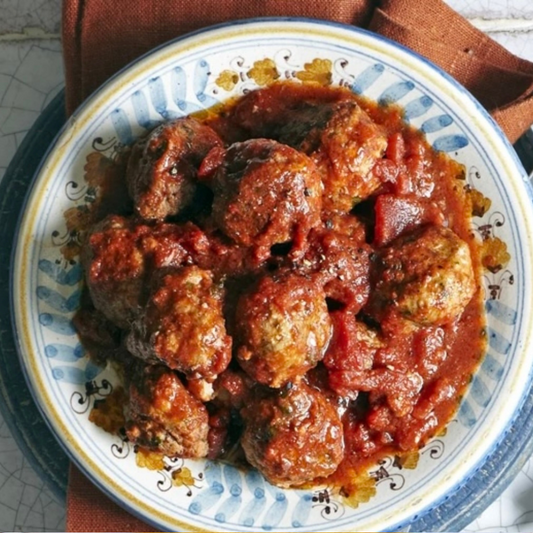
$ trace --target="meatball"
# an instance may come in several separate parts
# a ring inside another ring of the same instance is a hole
[[[314,163],[305,155],[289,147],[271,140],[261,139],[252,139],[244,142],[233,144],[222,156],[220,165],[214,173],[211,183],[214,194],[212,214],[216,224],[224,233],[238,244],[246,246],[256,246],[259,256],[268,256],[271,246],[292,240],[296,249],[304,241],[309,229],[319,224],[322,201],[322,185]]]
[[[329,87],[319,87],[307,85],[289,85],[281,83],[271,85],[265,88],[249,92],[238,101],[231,114],[232,122],[247,132],[249,138],[270,138],[298,148],[311,131],[321,129],[330,117],[332,113],[332,104],[350,95],[350,92],[333,90]]]
[[[324,188],[324,210],[347,212],[351,210],[355,205],[378,189],[381,184],[380,179],[371,172],[374,165],[383,155],[387,147],[387,138],[384,132],[355,101],[345,101],[337,104],[329,121],[321,132],[319,149],[312,156],[321,171]]]
[[[247,460],[265,476],[269,482],[282,487],[300,486],[317,478],[328,476],[335,471],[343,458],[344,448],[342,423],[336,410],[326,399],[321,392],[302,382],[298,385],[289,386],[264,398],[252,401],[242,412],[245,424],[245,429],[241,441]]]
[[[146,226],[136,225],[130,220],[117,216],[110,216],[94,227],[82,250],[82,261],[85,267],[87,284],[92,301],[96,309],[102,312],[108,319],[121,328],[127,328],[135,316],[140,306],[140,297],[143,286],[146,267],[144,254],[139,244],[140,240],[149,233],[150,229]]]
[[[162,223],[151,227],[117,215],[107,217],[93,228],[82,250],[82,261],[85,267],[87,284],[93,304],[103,315],[120,328],[129,329],[131,323],[140,311],[143,303],[146,280],[155,271],[165,268],[178,267],[194,258],[199,257],[209,248],[209,242],[205,234],[191,223],[180,226]]]
[[[156,128],[134,145],[127,166],[127,181],[129,193],[133,199],[136,211],[143,219],[160,221],[179,212],[191,202],[195,191],[196,172],[206,154],[214,147],[222,145],[222,141],[212,129],[194,119],[186,117],[163,124]]]
[[[254,379],[260,383],[276,388],[292,381],[296,381],[321,360],[327,347],[331,335],[332,327],[327,307],[325,294],[321,286],[300,275],[290,273],[273,277],[267,276],[261,279],[254,289],[242,295],[238,302],[236,313],[237,318],[236,329],[240,344],[237,351],[237,358],[242,368]]]
[[[223,301],[222,290],[214,281],[211,273],[196,266],[188,266],[165,275],[155,282],[147,304],[142,313],[132,324],[132,328],[125,340],[126,346],[131,353],[149,363],[162,363],[170,368],[183,372],[190,378],[214,378],[228,366],[231,356],[231,338],[227,335],[222,311]]]
[[[387,148],[387,136],[385,130],[371,119],[351,94],[345,91],[330,91],[328,95],[315,88],[297,86],[288,91],[280,84],[251,93],[239,102],[233,113],[233,120],[256,137],[264,136],[291,146],[311,156],[320,170],[324,186],[323,206],[325,210],[346,212],[351,210],[355,204],[371,195],[381,184],[380,176],[370,171],[383,156]]]
[[[148,366],[136,371],[129,387],[129,402],[126,409],[126,433],[131,443],[168,455],[188,458],[206,457],[208,451],[208,414],[205,406],[190,395],[174,372],[162,366]]]
[[[374,295],[371,307],[379,314],[391,312],[422,326],[441,325],[452,322],[459,317],[476,290],[474,273],[468,245],[450,229],[436,226],[428,226],[396,240],[379,254]]]

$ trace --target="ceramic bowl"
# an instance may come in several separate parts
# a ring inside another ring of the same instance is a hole
[[[247,531],[356,531],[413,530],[423,524],[432,531],[448,525],[474,500],[481,498],[483,488],[474,480],[482,468],[497,475],[513,466],[505,457],[496,463],[492,457],[508,436],[508,428],[520,427],[519,408],[528,400],[533,368],[532,309],[533,219],[532,196],[526,176],[509,143],[481,106],[446,74],[413,53],[371,33],[332,23],[306,20],[276,19],[246,21],[208,29],[166,44],[135,62],[102,87],[72,116],[51,147],[35,177],[20,222],[12,268],[12,308],[22,364],[34,396],[52,430],[77,465],[108,495],[154,526],[166,530]],[[500,250],[502,260],[485,271],[484,282],[487,316],[488,351],[445,435],[432,441],[417,454],[416,468],[403,468],[390,456],[370,469],[372,498],[349,501],[327,490],[283,490],[270,485],[255,470],[243,471],[226,464],[206,461],[168,460],[154,471],[137,466],[135,450],[124,440],[106,433],[87,419],[92,406],[118,386],[114,372],[91,363],[80,344],[71,321],[79,302],[82,274],[77,253],[84,215],[95,200],[95,189],[118,152],[159,122],[194,112],[279,79],[339,85],[380,102],[396,102],[404,108],[406,121],[424,131],[430,144],[466,165],[466,182],[491,201],[490,209],[472,222],[486,250]]]

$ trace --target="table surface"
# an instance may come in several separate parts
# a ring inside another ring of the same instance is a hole
[[[58,93],[64,85],[60,37],[61,0],[0,0],[0,181],[4,176],[8,166],[25,136],[42,112]],[[64,531],[65,504],[39,476],[23,453],[4,419],[0,413],[0,531]],[[533,61],[533,2],[529,0],[445,0],[448,4],[470,20],[474,24],[514,53]],[[500,532],[504,533],[533,532],[533,457],[502,495],[464,531]]]

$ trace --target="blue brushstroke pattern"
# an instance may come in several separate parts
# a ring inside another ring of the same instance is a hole
[[[509,351],[511,347],[511,343],[501,334],[497,332],[490,328],[488,328],[488,338],[489,346],[502,355],[506,355]]]
[[[195,515],[205,512],[214,506],[220,499],[225,489],[221,481],[222,479],[220,465],[212,462],[208,462],[204,471],[205,477],[208,487],[197,494],[189,506],[188,511]]]
[[[218,101],[210,96],[206,95],[205,92],[207,85],[210,72],[210,67],[208,62],[202,59],[196,63],[193,79],[193,83],[194,93],[199,102],[206,108],[210,107],[218,103]]]
[[[402,98],[407,94],[414,89],[415,86],[413,82],[409,81],[405,81],[396,83],[387,88],[381,95],[378,100],[379,104],[383,105],[395,103]]]
[[[46,303],[55,310],[65,314],[76,310],[79,306],[81,292],[79,289],[73,292],[70,297],[66,298],[51,288],[44,286],[38,286],[36,290],[36,294],[38,298]]]
[[[56,333],[69,336],[75,335],[76,332],[70,319],[63,316],[51,313],[39,313],[39,323],[45,327]]]
[[[240,472],[235,468],[225,464],[223,472],[224,472],[225,486],[229,488],[229,496],[220,504],[218,512],[215,515],[215,520],[221,523],[225,522],[231,518],[238,510],[242,503],[242,478]]]
[[[61,285],[75,286],[83,278],[83,270],[79,264],[74,265],[68,272],[62,267],[56,263],[42,258],[38,263],[38,269],[44,273],[50,278]]]
[[[130,145],[134,143],[134,139],[129,121],[125,112],[121,109],[115,109],[110,115],[111,121],[117,134],[117,136],[120,142],[125,145]]]
[[[458,418],[462,425],[466,427],[472,427],[476,422],[476,417],[473,410],[468,401],[464,400],[462,401],[458,414]]]
[[[491,395],[489,390],[481,378],[477,374],[472,381],[469,393],[470,395],[477,404],[482,407],[485,407],[489,404]]]
[[[76,362],[80,360],[85,355],[85,351],[81,344],[77,343],[74,347],[68,345],[60,344],[50,344],[45,346],[45,353],[46,357],[60,361],[67,362]]]
[[[265,485],[265,481],[263,476],[255,469],[251,469],[246,471],[245,476],[245,481],[249,489],[253,492],[257,488],[264,489]]]
[[[74,384],[80,385],[92,380],[95,376],[93,372],[88,374],[85,370],[72,366],[57,366],[52,369],[52,375],[55,380],[69,383]],[[93,377],[88,377],[89,374]]]
[[[489,353],[487,353],[484,358],[480,368],[487,376],[495,381],[499,381],[503,375],[504,369],[502,365],[496,360],[494,356]]]
[[[377,63],[367,68],[361,73],[356,77],[351,87],[352,91],[357,94],[362,94],[381,76],[385,69],[384,64]]]
[[[148,130],[151,130],[156,127],[159,123],[151,119],[149,111],[149,105],[145,95],[143,91],[138,90],[133,93],[132,98],[132,103],[134,110],[135,116],[138,124],[142,127]]]
[[[452,124],[453,120],[451,116],[446,114],[433,117],[427,120],[421,125],[420,130],[427,134],[435,132],[440,130]]]
[[[187,101],[187,77],[185,72],[182,67],[175,67],[171,73],[171,97],[174,102],[183,113],[183,114],[187,114],[201,110],[202,107]]]
[[[178,66],[173,69],[170,76],[171,82],[171,96],[175,104],[182,110],[186,99],[187,87],[187,78],[185,72],[183,68]]]
[[[299,500],[294,509],[292,514],[292,518],[291,523],[294,528],[298,528],[304,526],[307,521],[309,517],[310,512],[312,508],[312,493],[310,492],[301,491],[298,495],[299,495]]]
[[[96,378],[103,370],[103,368],[93,363],[92,361],[88,360],[87,364],[84,371],[85,377],[85,381],[90,381]]]
[[[429,96],[424,95],[419,98],[412,101],[407,104],[404,109],[404,116],[407,121],[409,121],[422,115],[426,113],[432,106],[434,102]]]
[[[262,475],[255,469],[248,471],[245,475],[245,480],[250,494],[252,494],[252,499],[243,509],[239,517],[239,523],[249,527],[253,526],[255,521],[263,511],[266,505],[265,489],[264,487],[265,483]]]
[[[152,104],[157,113],[161,115],[166,120],[175,119],[177,115],[168,109],[167,97],[165,91],[164,85],[160,77],[156,77],[149,80],[148,85],[148,90]]]
[[[468,145],[469,143],[468,139],[464,135],[453,134],[451,135],[446,135],[438,138],[434,141],[432,145],[435,150],[443,152],[451,152],[456,151]]]
[[[287,510],[288,504],[286,495],[282,492],[278,491],[275,496],[275,502],[271,506],[266,512],[263,520],[262,529],[269,531],[273,530],[280,522],[283,518]]]
[[[517,313],[515,309],[511,308],[498,300],[487,300],[485,305],[487,313],[493,316],[498,320],[503,323],[507,325],[515,325],[517,318]]]

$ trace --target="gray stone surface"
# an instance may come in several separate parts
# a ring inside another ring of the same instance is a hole
[[[44,33],[49,33],[58,34],[60,26],[61,0],[0,0],[0,36],[4,34],[23,34],[25,29],[34,28]]]

